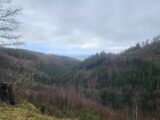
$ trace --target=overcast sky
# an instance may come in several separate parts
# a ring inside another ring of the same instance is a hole
[[[22,14],[20,15],[20,19],[23,24],[22,30],[23,40],[27,43],[22,47],[24,48],[43,52],[63,55],[75,57],[82,57],[90,55],[100,51],[112,52],[116,53],[121,51],[133,45],[139,41],[143,41],[148,38],[150,39],[160,34],[160,0],[13,0],[13,3],[22,8],[23,8]]]

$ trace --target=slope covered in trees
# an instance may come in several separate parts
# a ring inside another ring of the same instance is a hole
[[[69,81],[71,78],[71,71],[79,62],[78,60],[62,56],[52,55],[48,55],[41,53],[24,50],[19,49],[1,48],[0,49],[0,71],[1,81],[15,81],[20,80],[20,79],[24,81],[28,79],[35,81],[40,82],[47,84],[49,84],[65,82]]]
[[[146,42],[143,44],[138,44],[118,54],[106,54],[104,51],[91,56],[82,62],[75,59],[62,56],[51,55],[25,50],[5,48],[0,48],[0,71],[1,81],[10,81],[14,83],[14,88],[16,92],[16,97],[18,101],[22,101],[26,100],[34,105],[43,113],[63,117],[69,117],[78,118],[81,120],[102,120],[111,119],[126,120],[133,119],[150,120],[152,119],[159,120],[160,118],[159,114],[160,110],[160,62],[160,42],[158,37],[157,39],[150,43]]]
[[[160,112],[160,63],[159,65],[160,57],[160,41],[158,40],[153,42],[149,43],[144,46],[137,45],[128,49],[120,54],[107,54],[103,52],[92,56],[87,59],[79,65],[79,69],[77,72],[77,78],[75,81],[76,86],[88,96],[93,99],[98,101],[105,106],[108,106],[114,109],[118,109],[123,110],[132,118],[140,117],[141,115],[147,113],[151,113],[146,115],[154,117],[159,119],[160,117],[158,113]]]

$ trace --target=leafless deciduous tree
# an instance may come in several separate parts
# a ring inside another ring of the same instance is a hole
[[[15,7],[11,5],[11,0],[0,0],[0,46],[16,45],[21,44],[23,43],[17,39],[20,37],[19,32],[20,24],[21,24],[17,19],[17,15],[20,14],[21,10],[20,8],[15,8]]]

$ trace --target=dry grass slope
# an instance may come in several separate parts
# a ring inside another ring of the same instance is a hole
[[[59,119],[44,115],[41,114],[38,109],[36,109],[32,104],[26,103],[22,103],[24,104],[19,104],[13,107],[14,106],[9,106],[5,104],[0,104],[0,120],[72,120],[70,119]]]

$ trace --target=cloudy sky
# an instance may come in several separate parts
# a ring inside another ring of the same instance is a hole
[[[64,55],[80,58],[93,54],[100,51],[112,52],[117,53],[133,45],[139,41],[143,41],[148,38],[150,39],[160,34],[160,0],[13,0],[13,3],[17,6],[23,8],[22,14],[21,14],[19,20],[23,23],[22,30],[23,39],[26,44],[22,47],[27,49],[49,53]]]

